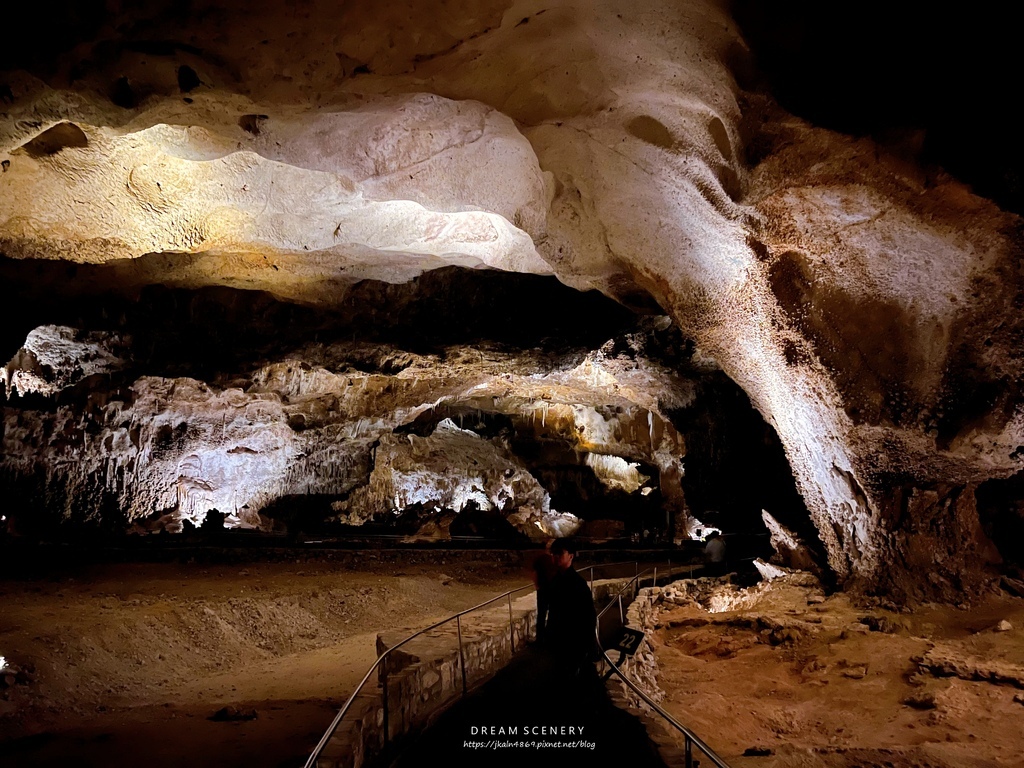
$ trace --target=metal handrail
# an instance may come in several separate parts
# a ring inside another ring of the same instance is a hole
[[[511,638],[514,652],[514,630],[512,626],[511,595],[534,587],[531,583],[505,592],[473,607],[452,615],[418,631],[381,653],[341,708],[304,765],[304,768],[314,768],[321,753],[335,733],[352,704],[374,672],[391,653],[418,637],[454,620],[458,622],[463,616],[483,608],[504,598],[509,599],[509,609]],[[633,561],[624,561],[615,563],[600,564],[577,569],[577,572],[591,571],[591,584],[593,584],[593,569],[629,564]],[[466,689],[465,674],[465,667],[462,663],[464,694]],[[384,736],[386,742],[388,725],[386,719],[384,725],[385,732]],[[387,692],[385,688],[384,697],[386,707]],[[460,624],[460,652],[462,648]]]
[[[701,738],[688,728],[680,723],[628,678],[609,657],[601,642],[597,626],[595,626],[595,636],[603,658],[612,671],[638,696],[650,707],[684,735],[685,768],[693,768],[692,746],[696,745],[718,768],[731,768]],[[617,596],[621,597],[627,587],[634,586],[639,589],[639,578],[651,572],[648,570],[638,574],[618,591]],[[610,601],[598,615],[598,619],[614,605],[618,601]],[[655,566],[654,571],[656,581],[657,568]]]
[[[685,736],[685,768],[692,768],[693,764],[692,755],[692,745],[696,745],[718,768],[731,768],[728,764],[720,757],[698,736],[688,728],[680,723],[645,693],[618,669],[607,656],[607,652],[602,647],[602,654],[614,673],[637,695],[649,706]]]
[[[394,651],[400,648],[416,638],[454,620],[459,620],[462,616],[494,603],[517,592],[532,588],[532,585],[525,585],[508,591],[475,606],[452,615],[418,631],[381,653],[353,692],[343,705],[305,764],[304,768],[313,768],[320,754],[331,738],[353,702],[379,665]]]

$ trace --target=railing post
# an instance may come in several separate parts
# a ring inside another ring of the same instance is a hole
[[[512,609],[511,593],[508,593],[508,600],[509,621],[510,627],[510,655],[514,655],[515,648],[514,639],[514,627]]]
[[[592,565],[590,568],[590,586],[592,597],[594,597],[594,568]]]
[[[386,653],[381,666],[382,698],[383,742],[385,747],[387,747],[390,739],[389,730],[389,717],[388,684],[388,659]]]
[[[692,742],[688,734],[685,738],[685,768],[694,768],[693,764],[692,749]]]
[[[463,686],[463,695],[465,696],[467,692],[467,678],[465,662],[461,628],[461,617],[457,615],[456,617],[457,623],[459,650],[460,663]]]
[[[624,615],[622,601],[622,597],[621,592],[618,596],[618,605],[620,616],[620,621],[624,626],[625,622],[624,619]]]
[[[652,584],[652,588],[657,586],[657,566],[655,566],[654,569]]]

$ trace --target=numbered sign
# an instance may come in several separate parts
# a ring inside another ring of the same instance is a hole
[[[635,653],[644,637],[644,633],[640,631],[629,628],[624,628],[623,633],[615,647],[625,655],[630,656]]]

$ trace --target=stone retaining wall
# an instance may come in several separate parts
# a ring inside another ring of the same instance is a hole
[[[385,751],[385,715],[382,691],[385,675],[387,686],[387,740],[393,743],[422,729],[463,693],[463,681],[459,650],[459,626],[453,621],[418,637],[391,654],[375,685],[369,682],[357,697],[342,723],[316,763],[319,768],[360,768]],[[466,688],[471,689],[485,682],[510,661],[514,647],[517,651],[536,635],[536,595],[532,593],[513,599],[511,607],[511,632],[509,604],[505,601],[461,619],[461,629]],[[416,629],[404,629],[377,636],[378,655],[413,634]],[[600,603],[618,590],[627,579],[609,579],[594,582],[595,599]]]
[[[641,589],[626,611],[626,627],[644,632],[644,638],[634,655],[627,657],[619,668],[626,675],[651,698],[660,703],[664,695],[657,683],[658,668],[653,646],[650,639],[655,629],[656,605],[661,599],[662,588],[658,587],[648,587]],[[635,707],[645,707],[639,698],[623,683],[619,681],[626,699]]]

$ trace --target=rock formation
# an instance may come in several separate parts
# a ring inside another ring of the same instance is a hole
[[[612,349],[558,351],[453,345],[423,354],[363,341],[304,342],[283,353],[273,338],[268,347],[278,359],[259,359],[236,369],[224,358],[208,381],[184,374],[199,369],[152,374],[168,364],[162,348],[192,347],[193,331],[165,328],[148,353],[114,333],[47,326],[35,330],[4,370],[16,400],[5,412],[4,468],[11,483],[46,508],[33,514],[111,529],[126,525],[138,531],[181,530],[186,523],[200,528],[212,509],[226,517],[225,525],[273,530],[289,521],[276,518],[288,499],[319,497],[321,515],[351,526],[400,516],[411,510],[458,513],[466,507],[497,512],[533,538],[577,529],[580,520],[551,507],[551,498],[531,471],[556,475],[574,467],[624,495],[647,499],[684,517],[687,511],[678,481],[686,443],[668,416],[694,405],[698,382],[634,350],[627,356]],[[637,348],[654,330],[627,336]],[[12,515],[36,529],[25,509]],[[122,358],[111,355],[115,339]],[[652,475],[637,471],[642,462]]]
[[[0,241],[5,271],[69,297],[136,296],[147,287],[255,289],[296,305],[336,310],[368,280],[397,284],[448,266],[555,276],[573,289],[597,289],[636,312],[665,312],[696,348],[693,360],[722,371],[740,386],[776,434],[837,579],[909,598],[947,597],[977,589],[993,553],[974,499],[978,484],[1019,474],[1024,462],[1021,382],[1021,219],[897,144],[825,129],[785,112],[759,83],[751,50],[723,3],[476,1],[454,11],[434,3],[336,4],[310,0],[287,7],[263,2],[239,11],[204,3],[182,16],[170,2],[90,22],[83,32],[8,56],[0,134]],[[682,449],[666,402],[685,399],[686,386],[610,370],[593,354],[575,365],[540,372],[521,359],[481,360],[444,381],[444,363],[419,360],[397,374],[350,376],[305,350],[253,371],[221,369],[201,380],[141,376],[113,395],[99,387],[87,415],[67,404],[36,411],[10,398],[5,416],[4,467],[54,478],[78,462],[67,503],[86,504],[103,486],[129,519],[166,513],[192,521],[211,507],[248,521],[272,500],[295,493],[348,493],[354,476],[367,477],[373,444],[390,456],[404,438],[392,434],[437,404],[502,415],[522,430],[555,430],[574,451],[611,455],[657,469],[662,490],[678,485]],[[49,395],[115,366],[90,336],[35,330],[6,371],[7,387]],[[67,340],[47,358],[38,351],[44,332]],[[533,488],[522,501],[543,511],[543,494]]]

